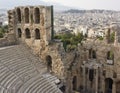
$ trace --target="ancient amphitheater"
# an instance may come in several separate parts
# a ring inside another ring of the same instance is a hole
[[[34,56],[28,48],[22,45],[15,45],[15,46],[0,48],[0,93],[62,93],[57,87],[57,85],[55,85],[55,81],[58,80],[55,76],[53,76],[47,72],[47,69],[44,63],[40,61],[38,57]]]
[[[44,18],[48,18],[45,23],[46,24],[51,27],[51,23],[48,23],[52,21],[51,17],[52,11],[52,6],[29,6],[21,7],[21,6],[9,11],[8,10],[9,26],[9,32],[4,38],[0,39],[0,85],[0,93],[61,93],[63,92],[59,89],[62,85],[59,79],[49,71],[48,72],[47,64],[41,60],[40,59],[39,55],[33,54],[34,53],[31,49],[32,43],[30,46],[30,41],[31,41],[30,37],[32,37],[30,33],[32,32],[29,32],[33,29],[32,26],[36,26],[34,28],[38,29],[37,30],[36,36],[37,35],[35,39],[37,39],[35,44],[37,44],[37,46],[32,46],[36,49],[40,49],[40,39],[41,37],[41,42],[45,39],[45,41],[48,42],[46,39],[48,38],[46,36],[46,38],[43,39],[44,34],[40,36],[40,34],[43,33],[44,30],[43,31],[40,29],[44,29],[50,33],[49,28],[46,28],[43,23],[44,19]],[[32,20],[34,19],[36,24],[33,24],[33,22],[28,19]],[[26,33],[22,30],[27,29]],[[35,15],[33,12],[34,8],[35,10]],[[37,51],[39,50],[35,50],[35,53]],[[18,29],[18,32],[15,31]],[[26,38],[26,42],[25,40],[24,38]],[[25,22],[24,20],[25,17]],[[42,25],[41,23],[42,20]],[[31,26],[32,23],[33,25]],[[40,31],[38,30],[41,30],[41,32]],[[25,13],[24,11],[25,9]],[[41,17],[42,15],[42,19]]]
[[[63,43],[59,40],[56,40],[53,38],[54,34],[54,27],[53,6],[20,6],[8,11],[9,24],[9,28],[8,33],[3,37],[5,38],[0,39],[0,93],[120,93],[120,30],[119,32],[120,27],[119,25],[106,27],[105,30],[105,36],[102,41],[95,38],[88,38],[80,44],[79,43],[74,50],[70,51],[65,51]],[[110,37],[113,35],[114,39]]]

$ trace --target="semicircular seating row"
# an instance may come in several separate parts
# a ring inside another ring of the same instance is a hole
[[[14,46],[3,49],[5,48],[1,49],[0,50],[0,93],[62,93],[57,86],[43,76],[46,74],[47,70],[47,69],[44,63],[39,60],[39,58],[32,54],[28,48],[22,45],[16,45]]]

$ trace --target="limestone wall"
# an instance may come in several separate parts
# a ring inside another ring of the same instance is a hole
[[[0,39],[0,47],[8,46],[13,45],[15,45],[17,43],[16,40],[15,35],[13,34],[6,34],[6,36],[5,37]]]

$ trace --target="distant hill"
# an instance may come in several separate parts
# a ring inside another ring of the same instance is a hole
[[[7,14],[7,9],[0,9],[0,14]]]
[[[100,10],[96,9],[90,10],[81,10],[75,9],[71,9],[63,12],[66,13],[89,13],[87,12],[94,13],[103,13],[105,12],[110,13],[117,12],[119,11],[107,10]]]
[[[61,4],[53,2],[45,2],[42,0],[1,0],[0,3],[0,9],[7,9],[8,10],[13,8],[17,6],[22,6],[33,5],[31,6],[38,5],[49,5],[47,6],[53,5],[54,6],[54,10],[57,11],[63,11],[68,10],[72,8],[73,8],[75,7],[71,7],[65,6]],[[14,3],[11,3],[12,2]]]

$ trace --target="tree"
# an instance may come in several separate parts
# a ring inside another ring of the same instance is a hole
[[[78,43],[82,43],[81,42],[84,38],[83,34],[79,33],[77,34],[79,35],[74,35],[70,33],[69,34],[57,35],[53,38],[57,39],[61,39],[62,43],[63,41],[63,46],[66,51],[68,47],[69,48],[71,48],[67,50],[73,50],[77,47]]]

